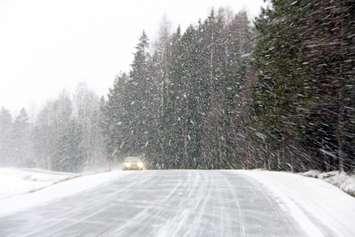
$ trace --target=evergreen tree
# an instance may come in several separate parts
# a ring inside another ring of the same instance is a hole
[[[307,68],[303,63],[302,40],[302,19],[307,13],[303,7],[301,1],[272,1],[272,8],[263,9],[263,12],[256,22],[256,28],[258,32],[256,48],[254,54],[258,79],[255,90],[255,128],[258,133],[255,133],[257,140],[261,133],[264,141],[258,140],[262,143],[267,143],[270,153],[266,154],[269,168],[280,169],[284,169],[288,166],[294,167],[293,161],[289,161],[287,157],[292,157],[288,149],[293,141],[297,143],[298,132],[302,132],[302,117],[300,117],[300,113],[306,106],[310,96],[309,87],[309,77]],[[300,162],[313,162],[303,160],[298,162],[298,165],[304,165]]]
[[[80,152],[83,156],[83,159],[85,163],[84,166],[91,167],[103,165],[104,161],[103,159],[106,155],[104,149],[104,143],[102,134],[100,126],[101,112],[100,107],[100,100],[98,96],[93,92],[88,89],[86,84],[81,83],[78,86],[73,99],[73,120],[75,120],[81,131],[80,137],[81,143],[79,144],[80,148]]]
[[[12,160],[11,141],[12,120],[12,116],[10,112],[6,109],[3,106],[0,111],[0,164],[3,165],[7,165],[11,164]]]
[[[34,134],[34,143],[38,166],[53,170],[77,172],[82,170],[85,161],[80,146],[82,142],[82,126],[73,118],[73,107],[72,102],[67,92],[63,92],[54,102],[48,102],[41,112],[39,114],[35,125]]]
[[[105,102],[102,98],[101,103],[101,108],[103,116],[103,120],[101,122],[102,130],[104,135],[106,148],[108,157],[111,162],[112,162],[114,158],[119,158],[123,155],[127,154],[130,150],[129,146],[131,137],[128,135],[130,134],[129,127],[130,119],[126,110],[126,108],[130,106],[130,102],[127,100],[128,96],[126,88],[127,83],[129,79],[128,75],[122,74],[115,79],[114,85],[112,89],[110,89],[107,102]]]
[[[33,158],[32,149],[31,130],[31,126],[29,122],[29,118],[25,109],[23,107],[17,117],[16,117],[12,126],[11,137],[10,136],[11,142],[12,152],[12,156],[13,162],[11,163],[20,166],[32,167],[33,163],[32,158]]]
[[[126,94],[130,103],[129,105],[125,105],[127,114],[129,119],[129,136],[131,136],[129,147],[129,151],[135,153],[139,154],[143,153],[147,144],[149,132],[149,116],[154,111],[149,111],[149,106],[152,101],[150,93],[151,79],[149,73],[148,63],[149,57],[148,50],[149,42],[144,31],[136,48],[136,52],[134,56],[134,60],[131,66],[130,78],[126,85],[128,93]]]
[[[256,22],[256,28],[258,32],[257,43],[254,55],[258,76],[258,80],[254,91],[255,105],[255,111],[254,128],[265,146],[268,168],[284,169],[288,168],[301,170],[306,167],[327,170],[337,167],[341,170],[351,168],[353,149],[353,121],[351,109],[353,105],[352,90],[354,83],[351,63],[354,57],[352,51],[354,43],[350,40],[353,27],[353,21],[351,17],[354,7],[353,1],[320,1],[316,0],[308,1],[276,1],[271,1],[272,7],[265,9]]]

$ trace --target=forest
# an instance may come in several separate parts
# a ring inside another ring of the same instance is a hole
[[[251,19],[245,11],[235,13],[227,8],[213,9],[207,17],[185,28],[172,29],[168,21],[163,19],[157,38],[151,42],[144,30],[138,40],[130,70],[119,74],[115,79],[107,95],[100,97],[81,83],[73,94],[64,91],[54,100],[48,101],[37,115],[30,117],[24,108],[14,117],[5,107],[0,110],[0,164],[43,168],[61,171],[79,172],[85,169],[119,161],[128,156],[142,156],[147,167],[151,169],[248,169],[259,168],[297,172],[313,169],[325,171],[333,170],[354,171],[355,164],[355,0],[272,0],[256,19]]]

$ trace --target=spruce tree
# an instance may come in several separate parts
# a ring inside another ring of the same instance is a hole
[[[2,107],[0,111],[0,160],[1,158],[0,163],[3,165],[10,165],[12,161],[11,140],[12,122],[13,124],[11,112],[9,111],[3,107]]]

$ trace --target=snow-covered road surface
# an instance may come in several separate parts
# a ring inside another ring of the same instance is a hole
[[[309,232],[287,210],[271,192],[258,182],[242,172],[227,171],[168,170],[170,171],[128,171],[126,175],[91,189],[42,205],[8,215],[0,217],[0,236],[29,236],[33,237],[76,236],[168,236],[199,236],[204,237],[213,236],[309,236]],[[310,226],[326,236],[332,236],[332,232],[323,225],[314,221]]]

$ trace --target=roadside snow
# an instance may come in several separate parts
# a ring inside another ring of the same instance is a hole
[[[76,177],[77,175],[70,173],[54,172],[45,170],[37,169],[31,169],[9,168],[0,168],[0,200],[13,197],[13,196],[36,191],[52,185],[59,182]]]
[[[321,172],[317,170],[310,170],[304,173],[301,174],[307,177],[317,178],[319,174],[320,176]]]
[[[351,197],[340,190],[336,187],[319,179],[315,179],[285,172],[275,172],[256,170],[254,171],[240,171],[244,174],[254,179],[263,185],[273,193],[294,217],[310,236],[338,236],[351,237],[355,236],[355,198]],[[321,233],[314,223],[324,226],[329,229],[331,233]]]
[[[309,177],[318,178],[323,180],[338,187],[345,192],[355,197],[355,175],[349,175],[344,172],[333,171],[324,173],[320,173],[322,172],[315,170],[311,170],[309,171],[301,174],[307,177]]]
[[[114,180],[124,175],[124,172],[118,171],[110,171],[112,172],[101,173],[97,174],[85,175],[68,180],[64,182],[58,182],[54,185],[49,186],[46,188],[35,192],[25,193],[27,194],[13,196],[10,198],[5,198],[0,200],[0,216],[4,216],[33,207],[46,204],[57,199],[61,199],[95,187]],[[13,179],[9,185],[14,184],[16,187],[16,184]],[[7,182],[4,179],[0,185],[1,185]],[[49,172],[49,176],[54,175]],[[21,187],[23,185],[21,184],[17,186]],[[23,186],[27,188],[27,184]],[[69,176],[63,175],[67,178]],[[20,178],[20,182],[22,182]],[[29,188],[26,190],[30,190]]]
[[[340,187],[343,191],[355,197],[355,175],[352,175],[343,182]]]

